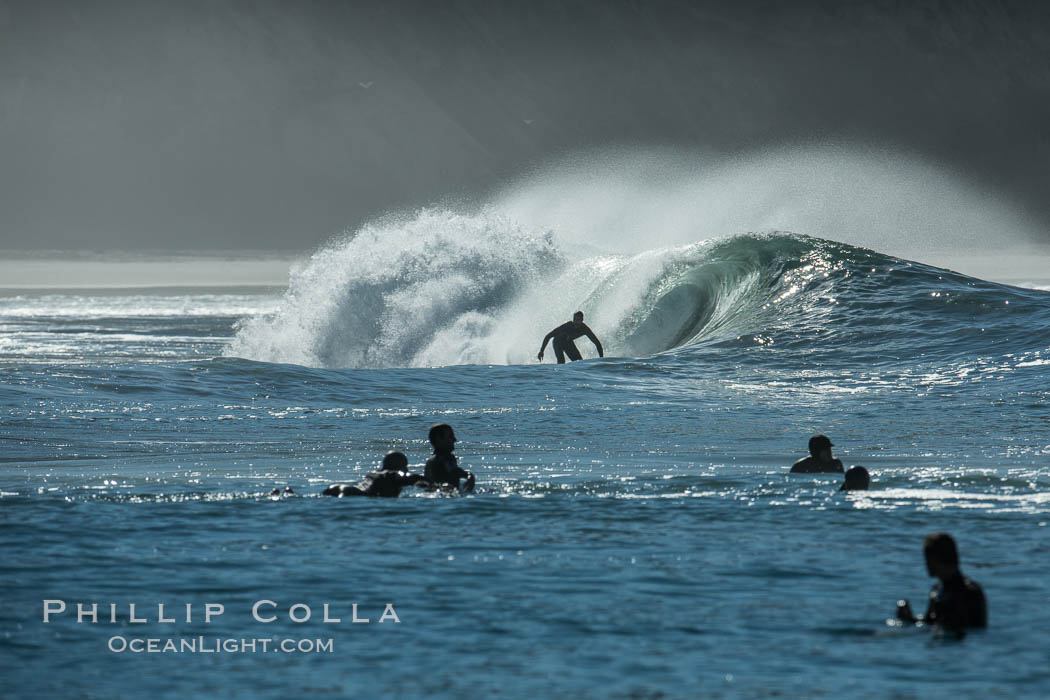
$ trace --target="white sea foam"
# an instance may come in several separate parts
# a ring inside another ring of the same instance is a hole
[[[614,276],[624,277],[623,284],[643,285],[662,269],[658,260],[649,265],[643,260],[626,274],[623,258],[567,251],[550,233],[523,229],[492,213],[465,214],[430,208],[412,217],[389,219],[372,224],[316,253],[309,262],[294,271],[284,304],[276,313],[243,322],[229,353],[254,359],[311,365],[371,367],[523,362],[537,351],[539,338],[553,325],[567,320],[578,307],[589,313],[604,303],[614,306],[625,302],[601,295],[601,286]],[[594,331],[607,333],[616,314],[602,313]]]
[[[694,340],[699,327],[707,334],[753,330],[741,321],[765,302],[788,305],[801,286],[783,286],[780,298],[764,299],[762,284],[778,274],[755,256],[776,257],[775,245],[762,252],[741,249],[713,261],[705,256],[714,245],[750,231],[782,229],[893,253],[923,241],[929,258],[938,249],[992,245],[987,232],[996,231],[994,245],[1031,240],[1030,223],[1022,211],[990,192],[934,166],[900,154],[838,145],[761,153],[747,159],[727,160],[650,151],[605,153],[575,159],[534,174],[493,195],[484,206],[456,211],[438,207],[377,221],[341,236],[293,270],[288,293],[275,313],[242,321],[228,354],[251,359],[326,367],[435,366],[457,364],[513,364],[531,361],[544,334],[580,308],[610,353],[641,357]],[[817,256],[795,273],[799,280],[828,273],[829,263]],[[813,313],[827,313],[831,305],[814,305]],[[585,356],[593,351],[585,339],[580,344]]]
[[[697,274],[710,243],[647,250],[634,255],[600,254],[589,248],[563,244],[555,233],[525,230],[490,212],[466,214],[431,208],[410,217],[377,222],[326,247],[293,273],[289,291],[277,312],[242,321],[228,354],[258,360],[330,367],[441,366],[455,364],[519,364],[533,359],[546,332],[581,310],[609,353],[637,356],[664,350],[691,339],[701,317],[717,319],[710,327],[719,329],[733,312],[723,304],[748,274],[726,268],[727,280],[716,270]],[[585,357],[596,354],[588,340],[579,340]]]

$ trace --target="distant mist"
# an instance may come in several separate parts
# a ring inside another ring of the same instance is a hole
[[[484,196],[539,166],[594,149],[653,147],[726,158],[808,143],[848,141],[905,153],[957,173],[976,191],[1015,202],[1047,232],[1050,209],[1050,5],[1026,2],[570,2],[358,2],[203,0],[0,0],[0,249],[309,249],[339,231],[389,210]]]

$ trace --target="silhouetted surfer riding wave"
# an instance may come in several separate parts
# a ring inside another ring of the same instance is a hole
[[[557,359],[557,363],[564,364],[567,355],[570,361],[582,360],[580,352],[573,341],[581,336],[586,335],[594,344],[600,357],[604,357],[602,345],[593,332],[583,321],[584,315],[582,311],[578,311],[573,314],[573,319],[555,328],[544,337],[537,359],[542,361],[547,343],[553,339],[552,345]]]

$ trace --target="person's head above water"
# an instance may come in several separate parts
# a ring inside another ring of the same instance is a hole
[[[868,490],[870,483],[870,475],[865,467],[857,465],[849,468],[844,475],[844,482],[839,490],[851,491],[849,490]]]
[[[833,443],[824,435],[821,434],[811,437],[808,444],[810,453],[815,459],[822,459],[822,454],[826,449],[828,452],[828,458],[831,459],[830,448],[833,447]]]
[[[958,572],[959,562],[956,544],[953,538],[946,533],[932,533],[925,538],[923,547],[927,568],[930,576],[946,579]]]
[[[457,439],[451,426],[445,422],[431,426],[429,433],[429,439],[436,452],[451,452]]]
[[[578,311],[573,314],[572,320],[574,324],[582,324],[584,319],[584,315],[582,311]]]
[[[407,472],[408,467],[408,461],[406,455],[399,451],[389,451],[384,457],[382,461],[382,470],[387,471]]]

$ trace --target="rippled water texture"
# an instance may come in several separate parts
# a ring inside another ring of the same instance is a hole
[[[369,267],[367,239],[321,252],[297,271],[287,293],[30,294],[0,298],[1,532],[5,594],[0,620],[0,653],[6,690],[14,696],[386,696],[693,697],[697,696],[1040,697],[1050,693],[1047,659],[1050,493],[1047,368],[1050,357],[1050,293],[999,285],[850,246],[794,235],[744,236],[620,257],[559,249],[552,240],[516,233],[454,252],[455,227],[445,229],[446,273],[462,278],[449,297],[435,292],[415,270],[428,241],[412,243],[389,275]],[[964,572],[983,584],[991,626],[960,641],[885,624],[901,596],[921,610],[930,583],[922,561],[922,537],[947,530],[958,540]],[[331,499],[317,495],[331,481],[356,481],[390,449],[403,450],[417,471],[429,453],[425,431],[435,421],[455,426],[461,464],[478,474],[478,493],[454,499],[412,490],[397,500]],[[333,639],[332,653],[156,654],[107,651],[111,637],[201,637]],[[578,306],[606,345],[608,358],[563,366],[530,364],[542,335]],[[845,495],[837,475],[787,475],[817,431],[831,435],[836,456],[872,471],[872,490]],[[118,604],[117,623],[76,624],[75,603]],[[195,610],[191,622],[158,623],[156,604]],[[259,599],[277,602],[273,623],[255,622],[250,607]],[[65,600],[72,611],[43,624],[43,600]],[[312,620],[297,625],[287,614],[296,602],[311,606]],[[206,602],[222,603],[226,613],[206,625],[202,618]],[[553,290],[542,307],[523,301],[539,289]],[[377,621],[390,602],[401,622]],[[130,623],[129,602],[151,621]],[[353,603],[370,624],[350,623]],[[321,622],[324,603],[342,623]]]

